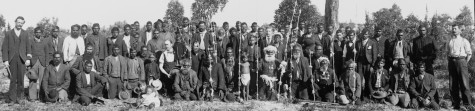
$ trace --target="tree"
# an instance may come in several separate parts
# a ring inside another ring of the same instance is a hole
[[[209,22],[212,18],[218,11],[218,8],[221,12],[222,11],[228,1],[229,0],[195,0],[195,1],[192,5],[192,16],[191,21],[193,22],[204,21]]]
[[[326,0],[325,11],[325,24],[326,28],[324,28],[328,31],[329,30],[334,30],[338,28],[338,14],[339,4],[339,0]],[[333,26],[333,29],[328,29],[328,26]],[[334,33],[337,31],[331,31]]]
[[[374,20],[373,20],[371,16],[370,18],[370,16],[367,12],[365,15],[365,20],[364,27],[369,28],[369,30],[373,30],[374,28],[374,24],[375,26]]]
[[[0,14],[0,30],[1,30],[5,27],[6,23],[3,15]]]
[[[173,24],[181,23],[182,18],[184,18],[184,9],[182,4],[177,0],[171,0],[168,4],[168,10],[167,8],[166,13],[164,19],[165,20],[171,20]]]
[[[407,30],[405,30],[407,34],[406,33],[407,37],[405,38],[411,39],[418,36],[417,27],[424,23],[413,14],[411,13],[412,14],[408,15],[406,19],[403,20],[405,21],[404,25],[406,29]]]
[[[471,26],[473,22],[471,14],[472,13],[470,9],[466,6],[465,6],[461,9],[461,13],[455,17],[455,18],[454,22],[457,24],[463,25],[466,26]]]
[[[404,28],[404,24],[402,15],[401,14],[401,9],[395,4],[393,4],[391,8],[385,8],[381,9],[378,11],[373,13],[374,21],[377,26],[378,27],[382,27],[383,36],[391,38],[393,38],[397,30],[397,29],[401,29]]]
[[[47,37],[49,37],[54,26],[57,26],[58,20],[59,19],[55,17],[49,18],[46,17],[42,19],[37,23],[37,27],[41,27],[44,31],[42,32],[44,32],[44,36]]]
[[[323,23],[323,18],[319,12],[318,13],[317,9],[315,5],[311,5],[310,6],[311,2],[310,0],[284,0],[279,4],[279,8],[275,11],[274,19],[274,23],[278,24],[281,27],[289,24],[293,16],[293,19],[292,24],[296,26],[297,22],[304,22],[308,25],[310,25],[314,26],[318,23]],[[297,6],[294,5],[296,1],[297,1]],[[294,10],[295,8],[295,12],[294,14]],[[300,17],[297,16],[301,15],[300,16]],[[296,19],[300,18],[299,19],[299,20]]]

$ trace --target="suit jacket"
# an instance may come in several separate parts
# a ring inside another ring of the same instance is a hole
[[[388,42],[389,40],[381,36],[381,38],[380,36],[378,41],[376,38],[372,38],[372,39],[375,43],[377,47],[376,48],[377,56],[380,57],[385,57],[386,53],[386,52],[388,45],[386,45],[390,42]]]
[[[138,69],[133,69],[133,65],[132,63],[133,59],[126,59],[128,60],[127,65],[127,75],[132,74],[132,71],[135,70],[137,71],[135,72],[137,75],[138,76],[138,80],[142,81],[146,80],[145,77],[146,76],[145,73],[144,61],[141,59],[136,57],[136,58],[138,62]],[[131,79],[133,78],[129,78],[127,79]]]
[[[204,45],[206,49],[213,43],[213,40],[210,33],[206,32],[203,39]],[[201,43],[201,39],[202,40],[200,36],[200,33],[194,33],[192,39],[192,43],[196,43],[197,42],[198,44]]]
[[[380,90],[385,91],[387,91],[389,89],[389,85],[390,77],[387,70],[383,68],[383,73],[381,74],[380,81],[381,81],[380,84]],[[370,75],[370,79],[368,80],[370,87],[369,86],[370,92],[374,92],[372,91],[376,90],[376,87],[375,87],[377,79],[377,74],[376,70]]]
[[[182,74],[181,72],[176,75],[174,79],[173,88],[175,92],[179,93],[183,91],[193,91],[198,88],[200,87],[199,84],[199,80],[195,71],[191,70],[190,69],[187,75]],[[190,77],[185,77],[188,76]]]
[[[436,44],[433,37],[429,36],[423,37],[419,36],[413,40],[413,46],[412,48],[413,54],[411,58],[413,63],[418,63],[418,61],[423,61],[430,64],[434,62],[437,56],[437,51]]]
[[[298,62],[300,63],[296,64],[295,64],[294,60],[288,60],[291,61],[289,64],[286,69],[288,74],[282,78],[286,81],[283,83],[289,83],[290,81],[297,80],[297,76],[295,71],[294,73],[294,69],[298,69],[295,67],[298,67],[299,68],[301,72],[299,72],[299,80],[300,80],[305,83],[309,81],[312,77],[313,78],[311,70],[309,66],[310,66],[309,61],[306,57],[300,57]],[[290,79],[290,75],[292,75],[292,78],[293,80]],[[292,68],[293,66],[293,70]]]
[[[331,35],[325,35],[325,37],[324,35],[320,41],[321,44],[323,49],[323,54],[329,57],[330,57],[331,50],[332,46]]]
[[[54,89],[55,88],[61,88],[65,90],[68,90],[70,83],[71,79],[68,66],[64,64],[60,64],[59,69],[60,70],[56,70],[55,66],[51,65],[50,65],[46,67],[44,75],[43,74],[42,84],[41,84],[44,91],[49,92],[49,91]]]
[[[435,77],[430,74],[426,73],[422,79],[421,79],[419,75],[418,76],[414,76],[411,80],[409,88],[409,92],[412,96],[410,97],[416,97],[420,96],[424,98],[430,97],[433,101],[433,98],[436,92]]]
[[[148,32],[144,31],[141,33],[141,42],[145,45],[146,45],[148,41],[147,42],[148,38],[146,36],[148,35],[146,33]],[[151,38],[152,40],[153,34],[153,30],[150,30],[151,36],[150,40]]]
[[[353,77],[346,73],[342,77],[340,81],[341,82],[340,84],[340,88],[343,89],[344,93],[352,93],[351,89],[350,88],[350,84],[354,84],[352,83],[350,83],[350,79],[354,78]],[[362,80],[360,76],[361,75],[356,72],[354,72],[355,74],[356,82],[355,87],[356,85],[356,89],[354,93],[354,96],[357,98],[361,97],[362,84]],[[355,99],[354,97],[353,100]]]
[[[368,40],[365,46],[363,43],[363,40],[361,40],[357,41],[355,47],[357,51],[357,54],[356,59],[357,63],[360,62],[369,62],[373,67],[377,58],[377,53],[376,48],[377,46],[373,40],[369,39]],[[365,57],[367,61],[360,61],[361,58],[358,57],[362,56]]]
[[[87,80],[86,76],[84,72],[83,72],[77,76],[76,79],[76,91],[79,96],[93,97],[91,96],[93,96],[92,92],[93,94],[92,88],[101,83],[103,84],[107,82],[107,79],[101,76],[96,73],[92,72],[90,74],[90,84],[87,84]]]
[[[105,60],[103,69],[102,74],[103,72],[103,76],[108,78],[110,75],[108,74],[111,74],[113,70],[113,62],[112,62],[115,58],[111,55],[112,56],[108,56]],[[127,64],[128,60],[125,57],[118,55],[120,64],[119,63],[120,67],[120,75],[119,75],[121,79],[121,80],[125,80],[128,79],[126,75],[127,75],[128,70],[127,69]]]
[[[107,38],[107,47],[109,56],[112,55],[113,51],[113,46],[114,44],[118,46],[120,51],[119,54],[120,55],[127,57],[128,57],[128,50],[126,45],[125,42],[122,37],[117,37],[115,42],[113,42],[111,38]]]
[[[412,53],[412,49],[410,43],[404,40],[402,40],[403,50],[403,55],[407,63],[408,62],[410,61],[410,56]],[[390,62],[394,61],[395,59],[394,57],[396,53],[396,46],[398,41],[396,40],[392,40],[394,41],[390,42],[387,58]]]
[[[83,56],[78,56],[80,57],[77,57],[75,62],[72,65],[70,69],[71,73],[74,73],[72,74],[77,75],[84,71],[85,67],[84,65],[85,65],[86,60],[83,59]],[[94,68],[99,74],[103,74],[99,72],[103,71],[102,68],[103,68],[103,64],[100,64],[98,57],[94,56],[92,61],[94,65],[93,69]]]
[[[5,33],[5,37],[3,41],[2,48],[2,57],[3,61],[10,61],[14,58],[12,57],[19,55],[22,62],[26,62],[24,61],[29,60],[32,58],[27,56],[29,54],[31,54],[31,50],[29,38],[29,33],[22,29],[20,34],[19,37],[15,34],[15,29],[13,29]]]
[[[401,78],[401,73],[397,73],[393,71],[393,75],[391,75],[390,82],[389,81],[390,85],[390,89],[388,89],[394,92],[396,92],[399,88],[399,84],[404,84],[405,87],[401,88],[404,90],[402,91],[408,92],[409,90],[409,85],[412,78],[411,79],[411,75],[415,74],[413,72],[408,70],[408,71],[404,72],[407,74],[404,77],[404,83],[399,83],[399,79]]]
[[[30,39],[30,44],[32,57],[31,60],[31,65],[34,65],[39,59],[39,61],[43,67],[49,64],[49,61],[46,60],[48,60],[47,57],[50,53],[47,47],[47,43],[46,38],[42,38],[41,37],[40,42],[36,42],[34,37],[33,39]]]
[[[45,44],[47,44],[48,56],[46,56],[46,58],[48,62],[52,61],[54,55],[53,55],[55,51],[60,51],[61,53],[63,49],[63,45],[64,39],[65,38],[61,37],[56,38],[58,39],[58,42],[55,47],[53,40],[55,39],[52,37],[50,37],[46,39],[47,43]],[[54,49],[57,48],[56,50]]]
[[[109,54],[108,53],[107,45],[108,46],[107,42],[107,38],[101,34],[96,35],[90,34],[89,34],[87,38],[85,40],[85,45],[90,44],[92,44],[94,48],[93,49],[95,56],[99,58],[100,60],[104,60]]]

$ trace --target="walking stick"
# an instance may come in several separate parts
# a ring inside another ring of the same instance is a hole
[[[256,59],[256,85],[257,89],[256,93],[257,91],[256,95],[256,99],[259,100],[259,84],[258,86],[259,82],[258,84],[259,78],[259,65],[258,67],[259,63],[259,59]]]
[[[316,96],[315,95],[316,91],[315,93],[314,82],[313,77],[311,81],[312,89],[313,101],[315,101]],[[311,68],[310,72],[312,73],[310,73],[312,77],[314,75],[312,71],[313,66],[312,65],[308,66]],[[309,61],[312,62],[312,58],[311,60],[313,54],[311,53],[310,52]]]
[[[240,68],[241,70],[241,64],[240,66],[241,62],[241,58],[240,60],[241,52],[241,40],[240,36],[241,36],[239,32],[239,38],[238,45],[239,43],[238,52],[239,50],[238,54],[239,52],[237,59],[238,57],[238,79],[239,77],[238,82],[238,87],[239,95],[240,97],[243,92],[241,90],[241,83],[242,85],[241,78],[242,80],[241,76],[241,72]]]
[[[295,12],[295,10],[297,6],[297,0],[294,2],[294,7],[290,23],[289,22],[290,26],[292,26],[293,19]],[[282,61],[285,61],[287,56],[287,46],[284,46],[284,55],[283,59],[285,59]],[[278,84],[277,91],[278,89],[277,93],[278,97],[277,99],[279,100],[280,95],[280,91],[281,85]],[[285,71],[281,71],[281,75],[279,75],[279,80],[277,81],[282,81],[282,77]],[[288,43],[284,45],[289,45],[290,41],[290,36],[286,39],[288,39],[287,42]]]

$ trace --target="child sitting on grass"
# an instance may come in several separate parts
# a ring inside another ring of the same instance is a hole
[[[162,103],[159,95],[156,90],[155,92],[154,89],[154,88],[150,86],[147,86],[146,90],[146,94],[143,94],[142,97],[142,102],[141,106],[144,106],[150,108],[150,109],[153,108],[161,106],[161,102]]]

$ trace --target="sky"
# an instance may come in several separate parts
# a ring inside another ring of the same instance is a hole
[[[42,18],[49,17],[47,18],[55,17],[59,18],[58,25],[61,28],[67,29],[74,24],[85,24],[100,23],[101,26],[108,26],[117,21],[126,21],[131,24],[135,21],[139,21],[142,26],[148,21],[155,21],[164,17],[167,9],[167,5],[170,0],[0,0],[2,4],[0,7],[0,12],[5,18],[7,22],[14,26],[14,19],[18,16],[23,16],[26,21],[24,28],[31,26],[35,26]],[[348,22],[363,23],[365,18],[365,12],[371,13],[379,10],[383,8],[390,8],[395,2],[402,10],[402,15],[405,17],[412,13],[420,19],[424,19],[426,12],[426,5],[429,17],[436,13],[440,14],[445,13],[453,17],[459,14],[462,7],[466,5],[470,8],[473,17],[474,5],[474,0],[340,0],[339,13],[339,22]],[[264,23],[269,23],[273,22],[274,13],[282,0],[229,0],[224,9],[213,16],[213,20],[220,25],[226,21],[233,23],[238,20],[250,23],[255,21],[260,25]],[[184,16],[191,18],[191,4],[196,0],[178,0],[184,7],[185,11]],[[325,5],[325,0],[311,0],[311,4],[316,5],[318,12],[324,15]]]

